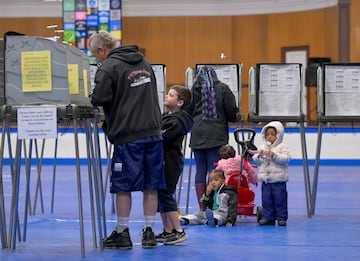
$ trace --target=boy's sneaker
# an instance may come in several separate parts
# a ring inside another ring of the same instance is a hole
[[[166,232],[164,229],[163,232],[155,236],[155,241],[158,242],[162,243],[168,238],[172,236],[173,236],[173,232]]]
[[[110,248],[127,249],[131,249],[133,245],[131,241],[128,228],[125,228],[123,232],[118,233],[117,231],[113,231],[111,235],[103,240],[103,244],[104,248]]]
[[[258,221],[259,225],[264,226],[273,226],[275,225],[275,221],[274,220],[270,220],[262,219]]]
[[[168,237],[163,243],[165,244],[163,245],[172,245],[185,241],[187,238],[187,234],[186,236],[185,232],[183,228],[181,232],[178,232],[175,228],[172,232],[172,236]]]
[[[212,210],[208,209],[205,212],[205,213],[207,220],[207,225],[213,227],[215,227],[217,224],[217,220],[214,218]]]
[[[153,232],[151,227],[147,227],[143,230],[142,241],[142,247],[145,248],[155,248],[157,245],[155,238],[154,232]]]
[[[279,220],[278,222],[278,226],[287,226],[287,224],[285,220]]]

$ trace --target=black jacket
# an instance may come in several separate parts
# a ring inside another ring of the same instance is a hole
[[[226,223],[230,223],[234,225],[236,223],[238,206],[238,196],[236,187],[227,185],[223,185],[218,192],[219,192],[218,198],[219,198],[220,194],[225,193],[229,195],[227,202],[227,206],[228,210],[227,214]],[[210,209],[214,208],[213,207],[214,203],[213,197],[214,198],[215,191],[212,191],[210,195],[208,196],[203,196],[202,198],[202,202]]]
[[[180,174],[183,168],[184,160],[184,156],[182,152],[182,145],[184,136],[190,131],[193,124],[192,117],[185,111],[178,112],[169,114],[167,113],[163,114],[163,124],[162,131],[164,148],[165,158],[165,169]],[[165,170],[165,176],[167,173]]]
[[[194,85],[192,89],[193,99],[188,111],[192,116],[194,120],[190,142],[190,147],[194,149],[203,149],[216,147],[224,145],[228,143],[229,133],[228,123],[237,121],[238,109],[236,103],[235,97],[228,85],[225,84],[218,80],[214,81],[214,89],[216,97],[216,108],[217,118],[213,120],[202,120],[202,104],[201,85],[196,83]]]
[[[107,58],[101,65],[95,75],[95,87],[92,94],[91,101],[94,106],[103,106],[105,117],[105,122],[107,126],[106,133],[110,142],[116,144],[120,144],[151,136],[161,136],[162,117],[159,105],[156,81],[151,65],[139,51],[137,46],[132,45],[130,46],[123,46],[115,49],[110,52]]]

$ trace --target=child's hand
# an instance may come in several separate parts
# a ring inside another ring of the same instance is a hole
[[[211,191],[215,189],[213,185],[209,184],[208,183],[206,190],[206,194],[208,197],[211,193]]]
[[[268,151],[267,153],[267,157],[272,158],[274,154],[272,151]]]
[[[263,157],[264,150],[260,150],[258,151],[259,157]]]
[[[232,227],[233,226],[232,223],[226,223],[227,228],[228,227]]]

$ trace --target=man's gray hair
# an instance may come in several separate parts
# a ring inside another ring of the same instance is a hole
[[[116,40],[113,35],[106,31],[104,31],[102,30],[91,35],[90,39],[89,40],[89,47],[90,51],[94,51],[100,46],[102,46],[107,49],[113,49],[116,45]]]

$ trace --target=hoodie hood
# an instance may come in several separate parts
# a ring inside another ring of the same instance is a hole
[[[169,117],[170,117],[170,120],[173,117],[175,117],[181,122],[183,134],[185,135],[186,134],[191,130],[193,123],[193,118],[185,111],[180,112],[182,113],[175,113],[164,115],[165,119]]]
[[[263,140],[266,141],[265,137],[265,133],[267,129],[267,128],[271,127],[275,128],[277,133],[277,137],[274,143],[273,142],[273,146],[275,146],[282,142],[283,141],[284,129],[282,123],[278,121],[272,121],[267,124],[262,128],[261,135]]]
[[[129,45],[127,46],[123,46],[116,48],[109,53],[108,58],[121,60],[122,61],[129,64],[136,64],[140,62],[144,59],[144,57],[139,51],[139,49],[137,45]]]

